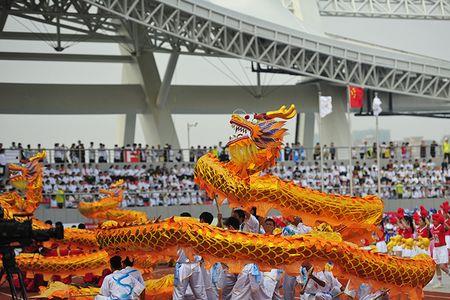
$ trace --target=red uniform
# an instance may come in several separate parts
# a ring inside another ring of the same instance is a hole
[[[420,237],[425,238],[429,238],[429,229],[427,225],[425,225],[425,226],[417,228],[417,236]]]
[[[445,225],[449,228],[448,229],[446,232],[447,237],[449,234],[450,236],[450,219],[446,219],[445,221]]]
[[[405,229],[400,228],[398,231],[398,234],[402,236],[402,237],[406,239],[414,237],[413,236],[413,232],[411,228],[409,227],[408,227]]]
[[[445,235],[446,232],[443,224],[439,224],[438,226],[432,228],[432,230],[431,230],[434,242],[434,247],[437,247],[446,246]]]

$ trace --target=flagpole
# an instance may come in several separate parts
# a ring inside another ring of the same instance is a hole
[[[379,115],[377,112],[376,117],[376,149],[377,169],[377,185],[378,197],[381,197],[381,179],[380,174],[381,176],[380,163],[380,155],[379,136]],[[375,98],[379,97],[378,96],[378,94],[379,93],[375,92]]]
[[[347,114],[348,118],[349,138],[349,168],[350,188],[350,196],[353,196],[353,181],[352,162],[352,127],[351,123],[350,106],[350,88],[351,87],[347,86]]]
[[[319,135],[320,153],[320,163],[321,181],[321,192],[324,192],[324,188],[323,173],[323,151],[321,137],[321,122],[322,118],[320,115],[320,108],[319,111]],[[318,92],[319,107],[320,107],[321,91]]]

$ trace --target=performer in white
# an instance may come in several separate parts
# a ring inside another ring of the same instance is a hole
[[[240,274],[238,275],[237,280],[232,290],[231,296],[231,300],[258,300],[273,299],[265,293],[263,286],[263,273],[261,272],[256,264],[246,264]]]
[[[300,234],[306,234],[311,231],[311,227],[307,226],[308,225],[303,224],[301,217],[294,217],[290,220],[291,222],[287,226],[283,228],[282,233],[283,236],[290,236]],[[285,273],[283,281],[284,300],[294,300],[295,287],[297,283],[296,277],[289,275]]]
[[[113,256],[110,260],[110,265],[113,272],[105,277],[100,290],[100,294],[95,297],[95,300],[107,300],[124,299],[135,300],[140,299],[140,296],[146,287],[138,281],[135,277],[130,274],[134,272],[134,270],[128,270],[122,269],[122,262],[120,256]]]
[[[312,265],[308,262],[304,262],[302,265],[299,278],[299,282],[302,287],[300,293],[302,300],[331,300],[335,297],[341,292],[342,286],[339,282],[333,275],[331,271],[315,272],[314,273]]]
[[[231,300],[244,300],[253,299],[258,300],[269,299],[263,288],[263,273],[261,272],[256,264],[246,264],[241,272],[237,277],[237,278],[231,293]],[[260,233],[260,224],[256,217],[249,213],[239,209],[233,210],[232,216],[240,221],[240,230],[245,232]]]
[[[280,292],[282,273],[283,275],[283,270],[277,269],[273,269],[269,272],[263,272],[263,289],[268,298],[266,299],[278,300],[282,299]],[[266,218],[263,225],[263,228],[266,235],[273,235],[275,228],[275,221],[271,218]]]
[[[128,258],[130,257],[126,257],[123,262],[123,267],[124,267],[123,271],[126,272],[127,272],[143,285],[145,285],[145,283],[141,272],[137,269],[133,267],[134,263],[134,261],[132,261]]]
[[[258,219],[253,215],[247,212],[240,209],[236,209],[232,212],[232,216],[239,220],[240,224],[240,226],[239,230],[246,232],[259,233],[260,231],[260,225]]]
[[[192,292],[194,299],[207,299],[204,280],[201,270],[200,266],[202,258],[196,255],[193,262],[192,262],[186,257],[185,252],[181,249],[179,249],[178,252],[179,257],[176,263],[175,270],[174,279],[174,283],[173,300],[183,300],[187,294],[188,286]]]
[[[179,257],[175,266],[174,281],[173,300],[182,300],[187,298],[191,298],[201,300],[210,300],[207,295],[205,280],[208,285],[209,283],[208,276],[206,270],[204,270],[202,257],[198,255],[194,255],[194,261],[190,261],[187,257],[183,249],[179,249],[178,252]],[[211,214],[201,213],[199,221],[201,222],[210,224],[213,219]],[[191,215],[185,214],[181,215],[188,217]],[[210,292],[210,297],[214,298]],[[211,292],[211,289],[207,290]]]

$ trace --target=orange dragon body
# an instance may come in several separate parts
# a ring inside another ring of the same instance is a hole
[[[116,252],[131,251],[151,253],[156,256],[163,254],[176,256],[176,247],[184,247],[187,253],[193,253],[201,255],[209,266],[218,261],[228,264],[231,272],[239,272],[245,263],[256,263],[263,270],[274,268],[284,269],[289,273],[297,273],[302,262],[309,261],[320,270],[327,261],[332,261],[336,267],[332,270],[339,276],[349,279],[353,285],[357,286],[361,283],[368,283],[377,288],[390,288],[393,293],[407,293],[413,299],[421,298],[422,288],[433,278],[435,267],[433,260],[427,256],[418,256],[413,259],[408,259],[370,252],[361,249],[356,245],[335,237],[336,233],[331,233],[332,238],[328,238],[328,233],[315,233],[288,237],[247,233],[232,230],[230,231],[201,223],[189,218],[172,218],[159,222],[136,225],[110,224],[97,231],[97,239],[100,246],[105,249]]]
[[[9,171],[11,172],[10,181],[13,186],[18,190],[16,191],[4,193],[0,195],[0,204],[6,212],[5,215],[8,218],[12,218],[13,214],[20,215],[28,214],[29,215],[33,214],[42,201],[43,179],[42,181],[43,172],[41,163],[46,155],[45,151],[35,155],[29,159],[25,166],[22,166],[14,164],[9,164]]]
[[[119,208],[122,202],[123,196],[123,180],[119,180],[111,185],[112,190],[100,190],[100,193],[107,195],[99,201],[90,203],[86,202],[79,202],[79,211],[84,216],[91,219],[96,219],[101,221],[110,220],[121,222],[143,222],[147,221],[147,215],[143,212],[128,210],[124,210]]]
[[[355,240],[370,236],[372,230],[376,230],[376,225],[382,220],[383,204],[382,200],[374,196],[369,196],[364,198],[326,194],[307,188],[301,187],[291,181],[285,181],[273,175],[263,174],[268,168],[274,166],[279,155],[286,130],[283,126],[286,122],[278,119],[289,119],[297,115],[294,105],[288,108],[283,106],[277,111],[256,115],[251,122],[249,115],[244,118],[238,115],[232,115],[230,122],[236,134],[227,145],[230,155],[230,161],[222,162],[210,152],[199,159],[195,168],[195,180],[211,197],[218,196],[219,203],[228,198],[230,207],[242,207],[248,210],[252,207],[257,207],[259,214],[266,215],[271,208],[279,211],[285,216],[293,215],[302,217],[303,222],[311,226],[315,226],[317,222],[326,222],[342,233],[347,240]]]
[[[48,287],[41,287],[39,297],[49,299],[66,299],[93,300],[95,296],[100,293],[100,288],[94,287],[80,287],[64,284],[60,282],[51,282]],[[167,275],[158,279],[149,279],[145,281],[145,300],[167,300],[172,299],[172,293],[174,281],[174,275]]]

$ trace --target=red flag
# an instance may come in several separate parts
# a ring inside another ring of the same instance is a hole
[[[363,106],[364,90],[364,89],[357,87],[349,86],[350,92],[350,107],[353,108],[360,108]]]

